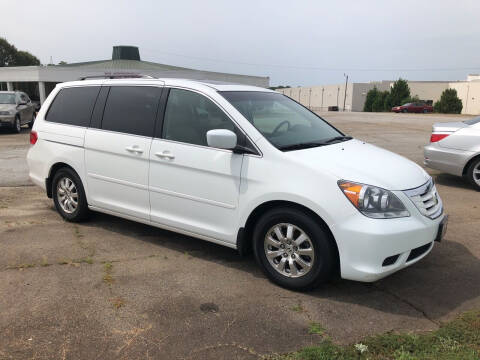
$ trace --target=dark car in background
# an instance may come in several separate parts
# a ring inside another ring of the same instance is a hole
[[[418,102],[414,102],[416,103],[407,103],[400,106],[393,107],[390,111],[397,113],[403,112],[401,113],[426,113],[433,112],[433,106],[424,103]]]

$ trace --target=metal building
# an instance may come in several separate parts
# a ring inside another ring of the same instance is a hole
[[[42,103],[58,82],[71,81],[90,76],[114,76],[123,75],[132,76],[140,74],[153,76],[158,78],[165,77],[183,78],[201,80],[212,80],[265,87],[269,87],[269,77],[243,75],[199,70],[173,66],[151,62],[141,61],[138,47],[128,46],[114,46],[112,55],[112,59],[59,65],[37,66],[7,67],[0,67],[0,90],[13,90],[20,89],[26,92],[34,99],[38,99]]]

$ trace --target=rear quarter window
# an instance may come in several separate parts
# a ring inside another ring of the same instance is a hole
[[[95,102],[101,86],[90,86],[88,87],[81,87],[65,88],[59,91],[48,111],[45,120],[51,122],[63,124],[80,126],[84,127],[88,127]]]

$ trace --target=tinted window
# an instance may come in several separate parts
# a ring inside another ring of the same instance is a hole
[[[46,118],[47,121],[65,124],[81,126],[85,127],[89,126],[90,119],[97,95],[101,87],[96,86],[94,87],[86,87],[64,88],[58,93],[48,111]]]
[[[163,138],[193,144],[207,146],[206,134],[209,130],[216,129],[227,129],[236,132],[238,137],[237,129],[233,123],[223,111],[211,101],[204,96],[197,93],[185,90],[175,89],[171,89],[169,95],[165,112],[163,128]]]
[[[102,129],[144,136],[153,136],[154,125],[155,121],[161,89],[157,87],[111,86],[110,90],[104,111],[102,123]]]

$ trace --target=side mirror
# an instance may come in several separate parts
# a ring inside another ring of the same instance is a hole
[[[206,137],[207,135],[207,142],[208,146],[216,148],[227,149],[231,150],[235,148],[237,144],[237,137],[235,133],[230,130],[224,129],[214,129],[207,132]]]
[[[27,105],[27,102],[21,101],[18,103],[18,106],[23,105]]]

